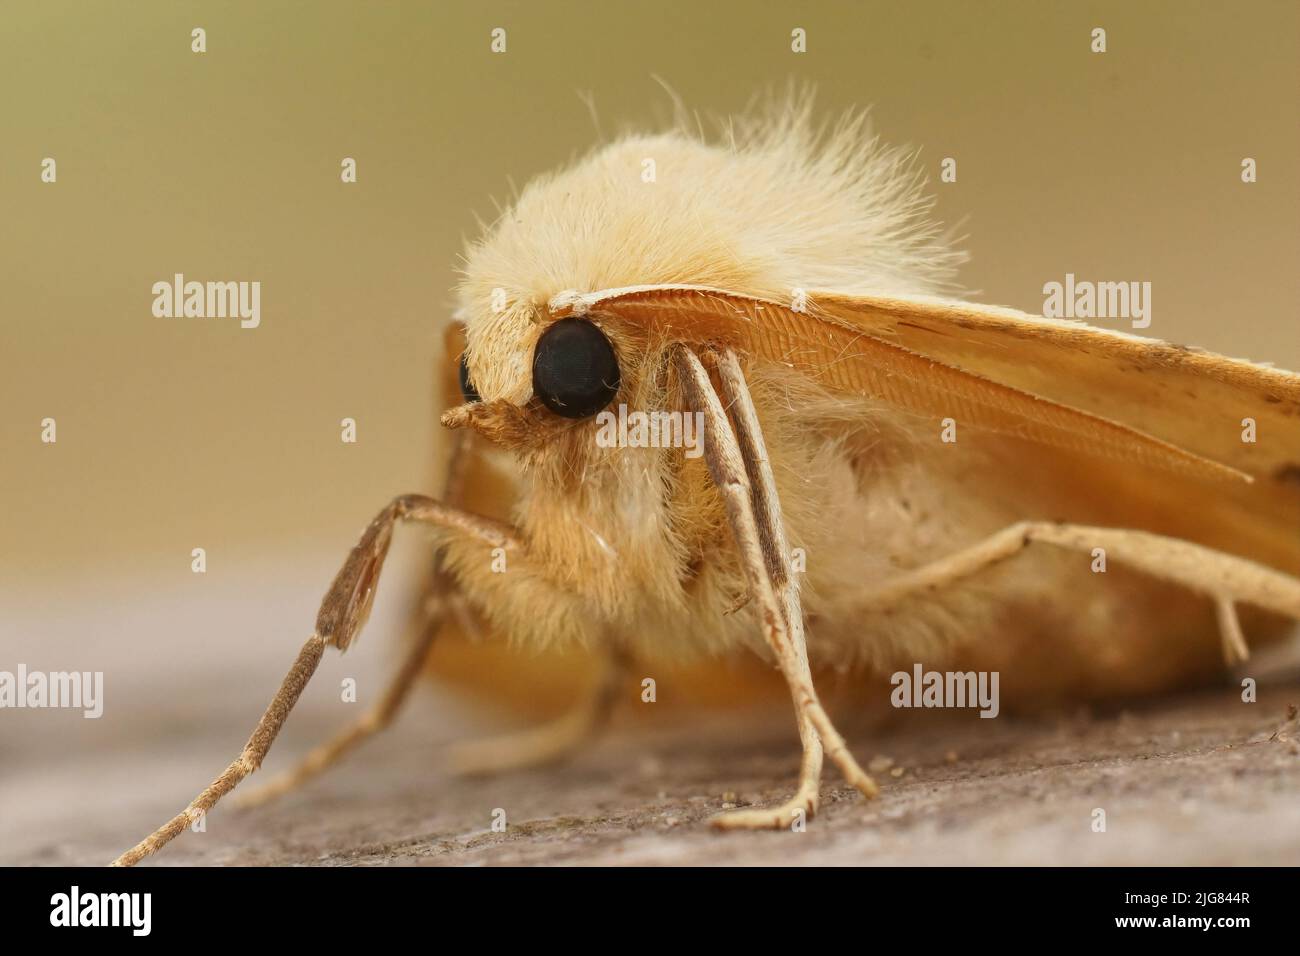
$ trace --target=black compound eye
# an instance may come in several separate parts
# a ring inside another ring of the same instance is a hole
[[[533,387],[536,395],[548,409],[566,418],[577,419],[589,417],[604,408],[617,393],[620,383],[620,371],[614,350],[609,340],[597,326],[583,319],[567,318],[555,322],[548,327],[537,341],[533,363]]]
[[[481,401],[481,397],[471,381],[465,356],[462,352],[458,362],[458,371],[460,390],[466,402],[472,403]]]

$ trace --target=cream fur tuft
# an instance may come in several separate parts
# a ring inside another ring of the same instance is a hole
[[[953,291],[956,269],[964,259],[929,216],[933,204],[906,150],[881,146],[864,113],[851,114],[829,127],[813,123],[811,96],[795,94],[724,128],[718,142],[707,142],[682,123],[658,135],[631,135],[599,148],[566,169],[534,179],[485,236],[468,250],[459,291],[461,313],[468,318],[468,361],[482,395],[522,402],[530,395],[529,360],[538,330],[533,320],[555,294],[649,284],[698,284],[786,300],[794,289],[836,289],[851,293],[936,294]],[[497,314],[492,307],[494,290],[503,290],[509,307]],[[654,182],[643,180],[646,161],[654,161]]]

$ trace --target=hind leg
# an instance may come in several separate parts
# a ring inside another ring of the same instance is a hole
[[[1194,543],[1143,531],[1026,521],[1014,524],[969,548],[898,576],[864,598],[860,608],[865,612],[953,584],[1016,555],[1033,543],[1045,543],[1090,554],[1094,548],[1103,548],[1108,557],[1158,578],[1209,596],[1216,604],[1225,657],[1229,663],[1247,658],[1248,651],[1236,612],[1235,603],[1244,602],[1300,620],[1300,580],[1255,562]]]

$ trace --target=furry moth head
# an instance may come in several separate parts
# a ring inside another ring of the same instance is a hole
[[[485,401],[503,400],[522,406],[532,398],[531,358],[551,301],[559,294],[646,285],[690,285],[732,290],[785,302],[796,289],[827,288],[853,293],[913,295],[951,292],[963,254],[952,249],[947,235],[929,217],[932,203],[905,151],[880,145],[863,114],[851,115],[833,127],[819,129],[811,120],[811,103],[804,97],[728,127],[720,143],[708,143],[681,123],[668,133],[627,137],[599,148],[567,169],[533,180],[481,240],[469,249],[458,291],[459,311],[467,326],[467,365],[475,386]]]

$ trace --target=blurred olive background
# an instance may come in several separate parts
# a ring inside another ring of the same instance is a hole
[[[462,240],[527,178],[583,152],[599,137],[582,95],[591,94],[604,136],[660,121],[671,109],[656,74],[702,115],[729,113],[793,77],[815,83],[826,114],[870,104],[886,141],[916,145],[932,178],[942,156],[958,158],[959,182],[935,187],[943,220],[960,224],[973,259],[963,278],[984,300],[1041,310],[1043,282],[1064,277],[1152,280],[1155,335],[1300,368],[1295,320],[1298,285],[1297,62],[1300,10],[1294,3],[688,3],[189,3],[169,1],[124,4],[6,3],[0,47],[3,90],[0,262],[3,266],[3,566],[5,589],[22,595],[121,574],[131,587],[188,586],[191,548],[206,547],[211,574],[244,562],[291,562],[324,548],[331,568],[363,522],[393,493],[429,488],[436,430],[433,374]],[[260,280],[262,327],[243,331],[236,321],[153,318],[151,285],[178,271],[195,280]],[[1091,27],[1107,29],[1109,52],[1089,53]],[[1258,159],[1259,183],[1239,181],[1243,156]],[[58,445],[40,443],[40,421],[57,418]],[[359,183],[340,183],[341,158],[357,159]],[[358,444],[339,441],[341,418],[358,420]],[[792,27],[808,30],[808,53],[790,52]],[[490,53],[489,32],[505,27],[509,51]],[[58,184],[40,182],[40,161],[57,159]],[[190,52],[190,30],[206,29],[208,52]]]
[[[933,180],[942,156],[958,158],[959,182],[936,186],[939,216],[960,226],[973,258],[962,279],[985,300],[1039,311],[1044,283],[1065,277],[1153,282],[1153,335],[1300,369],[1296,314],[1300,255],[1297,103],[1300,8],[1295,3],[789,2],[233,2],[10,0],[0,13],[0,669],[104,670],[105,717],[86,721],[76,711],[0,712],[0,843],[11,859],[100,861],[170,813],[231,757],[312,623],[319,598],[361,526],[395,493],[431,489],[437,450],[435,366],[462,242],[523,182],[622,130],[665,121],[672,105],[657,76],[703,116],[724,116],[794,79],[815,84],[825,115],[868,105],[886,142],[914,145]],[[379,692],[404,590],[419,567],[419,535],[401,534],[363,651],[327,660],[272,758],[278,768],[339,722],[339,676],[359,674],[362,703]],[[151,286],[179,272],[196,281],[261,281],[261,327],[245,331],[236,320],[155,319]],[[1089,32],[1105,27],[1109,52],[1092,55]],[[339,182],[342,158],[357,159],[358,183]],[[1259,183],[1240,182],[1240,161],[1258,160]],[[43,418],[57,419],[57,445],[39,441]],[[339,441],[343,417],[358,421],[358,443]],[[807,30],[808,53],[790,52],[792,28]],[[194,547],[207,549],[207,574],[190,573]],[[489,52],[493,28],[507,30],[507,53]],[[40,181],[43,158],[57,160],[57,184]],[[207,53],[190,52],[193,28],[206,29]],[[74,839],[80,855],[49,841]]]

